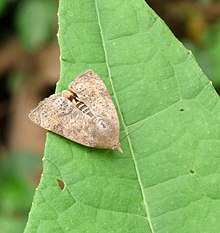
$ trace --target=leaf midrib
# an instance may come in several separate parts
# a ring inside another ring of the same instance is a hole
[[[95,8],[97,16],[98,23],[103,47],[105,58],[107,68],[111,86],[113,94],[115,101],[121,120],[123,126],[126,134],[127,136],[129,147],[133,160],[137,176],[143,199],[145,210],[150,229],[152,233],[155,233],[152,223],[150,212],[145,195],[143,183],[141,179],[137,161],[135,157],[134,151],[133,148],[126,124],[121,110],[117,96],[115,90],[111,74],[111,72],[108,60],[108,56],[105,43],[102,26],[100,17],[98,5],[97,0],[93,0],[95,1]]]

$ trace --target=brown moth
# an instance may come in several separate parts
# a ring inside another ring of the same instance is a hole
[[[108,148],[117,150],[123,153],[119,141],[119,121],[116,110],[109,93],[104,83],[97,74],[95,74],[92,70],[88,70],[77,77],[69,86],[69,90],[64,90],[62,93],[54,94],[40,102],[38,106],[30,112],[29,117],[33,122],[46,129],[85,146],[101,148]]]

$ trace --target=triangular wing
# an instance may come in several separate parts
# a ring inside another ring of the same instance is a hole
[[[104,131],[99,135],[105,140],[109,142],[109,147],[114,145],[114,148],[119,150],[122,152],[119,141],[120,139],[120,134],[119,121],[117,113],[114,104],[108,91],[104,83],[98,75],[92,70],[88,70],[83,73],[76,78],[68,87],[74,89],[77,94],[84,103],[89,107],[91,111],[95,116],[100,117],[104,121],[108,128]]]
[[[118,150],[122,152],[119,142],[119,122],[115,108],[110,96],[102,80],[92,71],[88,71],[79,76],[78,76],[76,80],[70,84],[70,87],[74,88],[77,94],[91,110],[95,117],[91,117],[81,111],[66,98],[61,95],[63,94],[54,94],[40,102],[38,106],[28,114],[31,120],[42,127],[48,130],[56,133],[78,143],[91,147],[104,148],[110,148]],[[100,118],[104,121],[107,127],[103,128],[100,124]]]

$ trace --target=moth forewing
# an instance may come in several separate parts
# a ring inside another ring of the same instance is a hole
[[[119,139],[119,122],[116,110],[108,91],[104,83],[97,74],[90,70],[79,75],[69,86],[69,89],[57,94],[54,94],[40,102],[38,106],[29,114],[29,118],[35,123],[46,129],[85,146],[101,148],[109,148],[123,152],[120,146]]]

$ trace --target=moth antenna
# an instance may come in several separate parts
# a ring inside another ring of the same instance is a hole
[[[125,136],[117,142],[117,144],[112,146],[111,148],[115,150],[117,150],[122,153],[123,153],[123,151],[121,147],[120,146],[120,142],[124,140],[126,138],[131,134],[133,133],[142,127],[144,127],[142,126],[146,123],[144,122],[142,125],[130,132]]]

